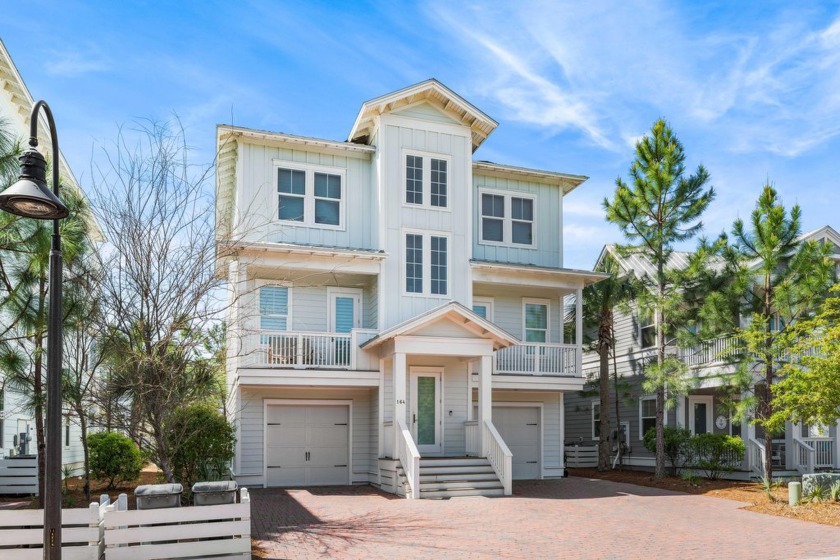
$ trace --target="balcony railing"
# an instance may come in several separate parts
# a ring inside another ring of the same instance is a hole
[[[578,363],[578,346],[569,344],[518,344],[498,351],[495,356],[495,373],[504,374],[557,375],[567,376],[580,376],[580,369]]]
[[[358,355],[361,351],[357,346],[370,338],[376,331],[355,329],[350,333],[327,333],[276,331],[261,331],[257,336],[257,365],[263,367],[296,368],[350,369],[356,368]]]
[[[691,366],[710,365],[726,363],[732,356],[742,348],[742,343],[737,337],[731,336],[725,336],[716,338],[701,344],[688,348],[682,348],[678,349],[678,358],[683,361],[686,365]]]

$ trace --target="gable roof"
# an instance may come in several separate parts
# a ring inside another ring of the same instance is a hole
[[[471,129],[473,152],[477,149],[480,145],[498,125],[496,121],[434,78],[422,82],[370,100],[363,103],[348,137],[348,141],[365,144],[369,142],[375,123],[375,119],[380,115],[401,107],[421,101],[425,101],[456,121],[463,124]]]
[[[458,302],[451,301],[401,323],[383,332],[362,344],[361,347],[367,349],[374,348],[389,340],[399,336],[409,335],[429,325],[441,320],[452,320],[465,329],[474,333],[476,338],[492,339],[494,350],[520,343],[519,339],[491,322],[485,319]]]

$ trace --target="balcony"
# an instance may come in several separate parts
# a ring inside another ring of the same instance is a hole
[[[495,355],[494,374],[515,374],[541,376],[564,376],[581,377],[580,356],[580,347],[572,344],[547,344],[519,344],[497,351]]]
[[[262,331],[255,336],[257,340],[254,366],[262,368],[351,370],[355,369],[378,369],[378,363],[375,368],[371,368],[371,361],[364,351],[359,349],[359,345],[376,335],[376,331],[369,329],[355,329],[349,333],[332,333],[273,331]]]

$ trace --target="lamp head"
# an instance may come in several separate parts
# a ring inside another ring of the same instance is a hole
[[[43,156],[35,149],[29,149],[20,156],[20,176],[18,181],[0,194],[0,209],[24,217],[46,220],[67,218],[69,210],[48,187],[46,181],[46,162]]]

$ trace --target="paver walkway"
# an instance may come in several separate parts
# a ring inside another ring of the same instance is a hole
[[[283,490],[276,489],[252,490],[252,529],[257,557],[281,559],[342,558],[488,558],[503,558],[706,559],[840,558],[840,528],[760,514],[740,509],[745,504],[722,499],[691,495],[626,484],[574,477],[570,479],[515,483],[513,498],[461,498],[442,501],[401,499],[368,487]]]

